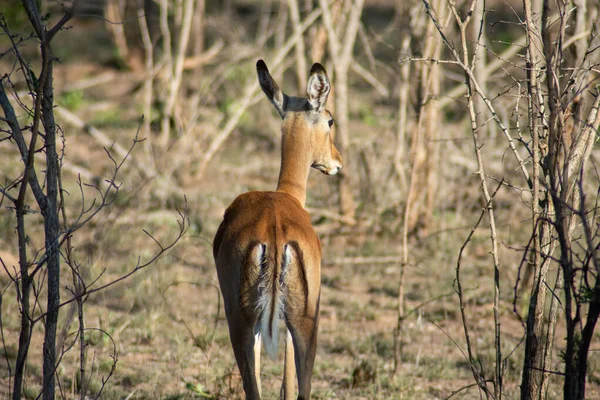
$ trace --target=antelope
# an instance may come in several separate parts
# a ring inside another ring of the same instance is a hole
[[[312,65],[307,85],[307,97],[295,97],[284,94],[272,78],[264,61],[260,59],[256,65],[260,86],[282,119],[281,167],[276,191],[251,191],[238,196],[226,210],[213,242],[213,252],[233,349],[247,399],[253,400],[261,398],[260,369],[261,342],[272,359],[277,353],[279,320],[283,319],[286,329],[284,376],[280,396],[291,400],[294,392],[294,375],[297,375],[298,399],[310,399],[312,373],[315,356],[319,318],[321,246],[305,208],[307,181],[311,166],[328,175],[334,175],[342,168],[342,157],[333,144],[332,127],[334,120],[331,113],[324,108],[331,88],[327,73],[320,63]]]

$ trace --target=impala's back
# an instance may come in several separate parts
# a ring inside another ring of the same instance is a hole
[[[324,108],[331,87],[325,69],[319,64],[313,65],[307,87],[307,97],[291,97],[284,94],[272,78],[261,59],[257,64],[258,79],[263,90],[282,118],[282,141],[281,168],[276,192],[249,192],[238,196],[226,211],[213,243],[213,252],[228,322],[231,342],[242,378],[247,399],[260,399],[260,359],[261,343],[265,344],[266,351],[274,358],[278,347],[279,322],[283,321],[287,331],[284,376],[282,394],[284,399],[291,399],[294,391],[294,377],[297,377],[299,399],[310,398],[312,372],[315,356],[319,313],[321,250],[320,243],[304,207],[307,181],[311,167],[329,175],[335,175],[342,167],[342,158],[333,144],[333,116]]]

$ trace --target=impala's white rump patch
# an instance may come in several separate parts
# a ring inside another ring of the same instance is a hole
[[[279,324],[279,320],[283,318],[284,311],[285,289],[285,283],[287,270],[292,260],[292,252],[291,248],[288,244],[284,245],[283,253],[278,278],[274,280],[275,274],[273,269],[278,267],[269,265],[269,259],[266,245],[262,244],[262,251],[257,251],[260,268],[259,283],[259,294],[256,307],[260,315],[258,323],[260,325],[258,330],[261,334],[264,347],[269,357],[275,358],[278,348]]]

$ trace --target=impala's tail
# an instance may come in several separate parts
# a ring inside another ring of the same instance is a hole
[[[268,249],[266,245],[262,244],[259,249],[260,255],[260,271],[258,287],[259,291],[258,301],[256,306],[259,313],[259,319],[257,323],[257,331],[260,332],[267,354],[272,358],[276,357],[278,346],[278,326],[279,320],[283,317],[285,293],[285,276],[291,260],[291,250],[289,244],[284,244],[281,258],[278,256],[282,252],[278,249]]]

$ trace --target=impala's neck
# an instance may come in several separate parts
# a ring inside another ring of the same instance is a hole
[[[284,132],[282,136],[282,151],[281,166],[278,183],[277,191],[286,193],[297,199],[303,207],[305,206],[307,181],[312,161],[310,149],[310,134],[302,131],[305,127],[296,117],[285,121],[282,130]]]

